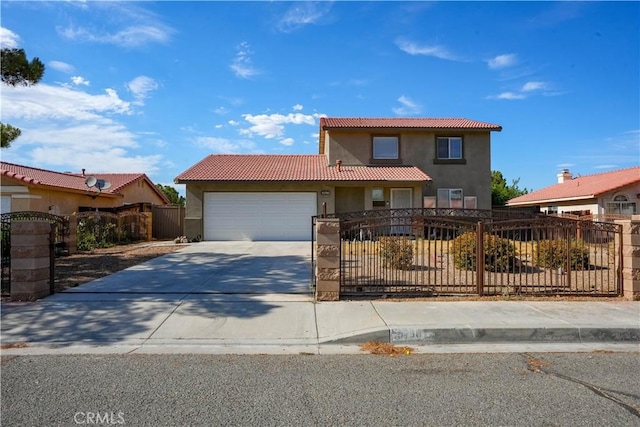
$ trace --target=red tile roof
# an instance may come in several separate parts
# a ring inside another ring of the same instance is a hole
[[[97,188],[88,188],[85,183],[87,176],[91,176],[108,181],[112,184],[111,187],[102,191],[101,195],[112,197],[120,196],[119,191],[128,185],[142,179],[146,180],[158,195],[169,204],[165,194],[158,190],[146,175],[142,173],[124,173],[112,174],[108,173],[86,174],[62,173],[48,170],[25,166],[4,162],[0,162],[0,175],[19,180],[32,185],[38,185],[62,188],[69,190],[86,192],[89,191],[98,193]]]
[[[573,200],[588,199],[596,197],[601,194],[635,183],[640,183],[640,166],[630,168],[595,174],[582,176],[535,191],[513,199],[509,200],[508,206],[527,205],[532,205],[549,202],[567,200]]]
[[[343,165],[338,172],[338,166],[327,164],[326,156],[322,155],[221,155],[210,155],[179,175],[176,179],[177,184],[195,181],[339,181],[430,181],[430,177],[416,167],[410,166],[355,166]]]
[[[419,129],[453,129],[502,131],[502,127],[498,125],[494,124],[471,120],[464,118],[336,118],[324,117],[320,119],[320,125],[321,129],[339,128],[347,129],[352,128],[396,128]]]

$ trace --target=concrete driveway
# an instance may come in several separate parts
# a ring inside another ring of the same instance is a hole
[[[310,294],[311,268],[311,244],[307,242],[198,242],[190,245],[174,253],[160,257],[69,290],[64,293],[117,293],[155,295],[168,294],[185,296],[189,294]]]

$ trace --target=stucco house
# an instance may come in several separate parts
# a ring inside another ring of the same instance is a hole
[[[319,154],[310,155],[209,155],[176,177],[175,183],[186,184],[185,234],[189,237],[201,236],[205,240],[309,240],[311,235],[311,217],[325,211],[330,213],[392,208],[443,207],[491,209],[490,132],[502,130],[498,125],[460,118],[321,118],[319,126]]]
[[[1,212],[36,211],[64,215],[85,210],[116,208],[138,203],[148,203],[158,205],[164,205],[170,203],[166,197],[144,173],[83,173],[58,172],[4,162],[0,162],[0,184]],[[100,191],[96,188],[86,186],[86,179],[90,176],[110,182],[112,187]]]
[[[595,216],[624,217],[633,215],[638,213],[638,200],[640,200],[640,166],[589,175],[574,177],[570,170],[564,169],[557,175],[558,183],[510,200],[506,204],[510,207],[538,207],[541,212],[552,214],[572,214],[582,216],[590,215]]]

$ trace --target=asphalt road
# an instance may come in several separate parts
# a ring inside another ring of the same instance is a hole
[[[453,425],[564,426],[640,426],[640,353],[555,353],[533,354],[433,354],[392,357],[370,355],[292,356],[176,355],[8,356],[1,359],[2,426],[50,425],[247,426],[261,425],[280,426],[333,425],[366,426],[449,426]]]

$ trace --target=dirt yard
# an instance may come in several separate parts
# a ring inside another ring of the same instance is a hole
[[[57,292],[86,283],[95,279],[100,278],[160,256],[175,252],[185,246],[171,242],[143,242],[133,244],[116,246],[108,248],[95,249],[89,252],[82,252],[68,256],[63,256],[56,258],[55,267],[55,288]]]

